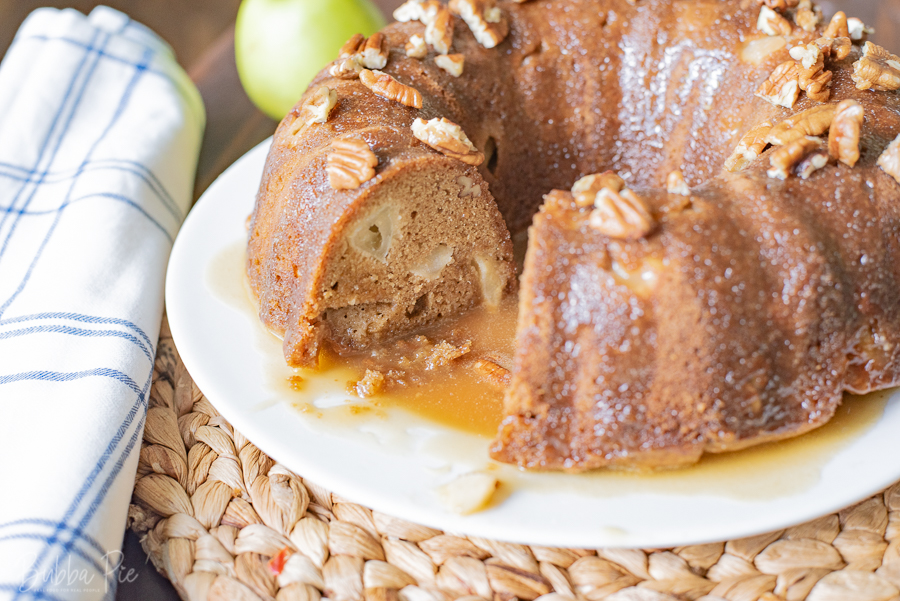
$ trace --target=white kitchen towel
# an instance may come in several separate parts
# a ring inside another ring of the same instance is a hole
[[[112,599],[127,513],[138,459],[163,304],[164,271],[173,240],[188,209],[205,116],[199,94],[166,45],[154,33],[113,9],[98,8],[87,17],[73,10],[40,9],[29,15],[0,65],[0,599]]]

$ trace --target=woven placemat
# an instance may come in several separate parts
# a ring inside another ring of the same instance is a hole
[[[515,599],[557,601],[658,601],[727,599],[731,601],[826,600],[879,601],[900,600],[900,483],[844,511],[796,527],[746,539],[668,549],[565,549],[518,545],[450,534],[385,515],[336,496],[274,462],[230,426],[196,387],[180,359],[164,321],[156,359],[154,379],[129,522],[157,569],[169,579],[185,600],[238,600],[319,601],[323,596],[333,601],[511,601]]]

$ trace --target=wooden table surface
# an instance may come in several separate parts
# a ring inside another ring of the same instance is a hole
[[[228,166],[256,144],[273,133],[276,123],[254,108],[240,86],[234,60],[234,21],[240,0],[105,0],[105,4],[121,10],[160,33],[172,46],[180,63],[185,66],[200,91],[207,109],[207,124],[196,178],[195,199]],[[179,598],[169,582],[148,563],[136,537],[129,532],[124,541],[125,572],[131,569],[136,576],[119,584],[117,599],[124,601],[174,601]],[[875,41],[895,52],[900,51],[900,0],[833,0],[820,2],[827,15],[841,9],[876,28]],[[4,53],[19,25],[31,10],[40,6],[71,7],[86,12],[101,2],[90,0],[0,0],[0,57]],[[375,0],[387,17],[403,0]]]

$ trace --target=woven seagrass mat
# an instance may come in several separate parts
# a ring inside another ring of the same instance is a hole
[[[639,601],[714,600],[745,601],[806,600],[900,601],[900,483],[844,511],[796,527],[746,539],[668,549],[566,549],[519,545],[448,534],[385,515],[341,498],[292,473],[266,456],[222,418],[193,382],[180,359],[164,321],[155,367],[154,379],[129,522],[157,569],[170,579],[183,599],[189,600],[368,601],[511,601],[515,599],[551,601]],[[269,566],[275,556],[286,561],[277,577]]]

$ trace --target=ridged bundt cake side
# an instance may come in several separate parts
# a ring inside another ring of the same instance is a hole
[[[824,423],[835,412],[844,390],[864,392],[900,382],[900,251],[898,241],[900,186],[874,164],[900,126],[897,94],[856,88],[862,49],[837,28],[825,42],[815,12],[801,1],[795,23],[756,3],[738,0],[573,0],[518,3],[454,0],[455,19],[435,0],[412,1],[405,8],[409,22],[393,24],[372,39],[351,41],[342,57],[322,73],[277,131],[251,223],[247,268],[263,322],[284,337],[285,356],[290,365],[313,366],[322,340],[341,349],[357,349],[404,333],[514,289],[509,236],[525,230],[549,190],[569,188],[584,175],[613,169],[629,188],[597,193],[597,208],[589,212],[569,193],[553,192],[533,221],[521,289],[517,355],[495,458],[529,467],[583,469],[607,465],[673,465],[695,461],[705,451],[721,451],[797,434]],[[828,165],[820,125],[805,122],[807,110],[824,105],[832,118],[839,102],[849,99],[864,113],[858,165]],[[764,153],[744,135],[767,121],[795,138]],[[621,236],[596,221],[621,209],[642,224],[638,236]],[[667,178],[675,169],[684,174],[678,191],[665,192]],[[769,79],[768,102],[753,95]],[[739,142],[753,150],[731,157]],[[804,181],[793,173],[802,158]]]

